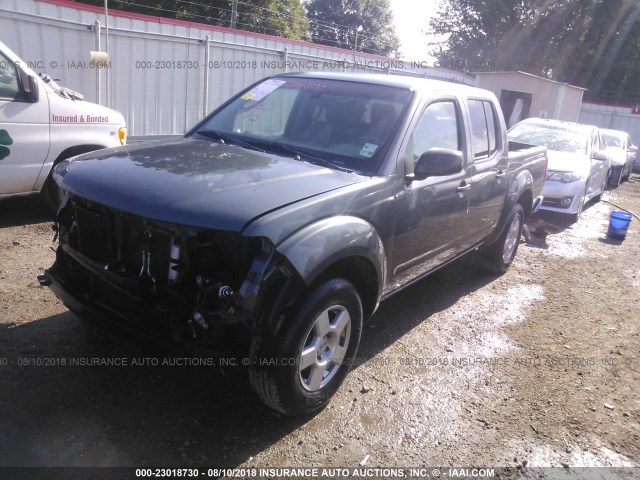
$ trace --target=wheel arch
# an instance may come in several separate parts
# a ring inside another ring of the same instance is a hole
[[[533,188],[534,182],[532,174],[527,170],[523,170],[516,175],[510,183],[504,206],[500,217],[493,232],[483,241],[484,245],[491,245],[496,242],[507,227],[508,218],[512,209],[516,204],[520,204],[524,211],[524,223],[532,211],[534,198],[533,193]]]
[[[324,219],[307,226],[292,235],[275,248],[285,257],[295,270],[307,288],[331,276],[339,276],[352,282],[359,292],[366,318],[374,312],[378,304],[386,276],[386,259],[384,245],[375,228],[363,219],[350,216],[338,216]]]
[[[50,173],[55,165],[62,161],[81,154],[106,148],[108,146],[95,144],[82,144],[69,147],[60,152],[49,166],[45,166],[41,172],[37,182],[38,184],[36,190],[41,191],[45,186],[47,181],[50,177]]]
[[[531,190],[524,190],[518,198],[516,202],[522,206],[524,211],[524,219],[525,223],[532,210],[533,206],[533,194]]]
[[[376,273],[375,268],[371,262],[366,257],[358,255],[353,255],[341,259],[330,265],[314,279],[312,285],[319,284],[330,278],[343,278],[351,282],[358,292],[362,303],[363,313],[363,318],[365,319],[371,316],[375,311],[379,302],[379,286],[376,280]]]

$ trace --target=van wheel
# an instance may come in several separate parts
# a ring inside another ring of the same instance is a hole
[[[359,344],[363,319],[362,305],[357,291],[351,282],[341,278],[335,278],[323,282],[309,293],[296,311],[283,325],[279,335],[259,335],[253,338],[250,351],[249,374],[250,383],[263,402],[270,407],[286,415],[299,415],[312,413],[326,406],[343,381],[349,370]]]
[[[41,192],[45,201],[47,205],[55,215],[62,200],[64,193],[59,187],[53,179],[50,173]]]
[[[507,271],[514,259],[519,245],[524,223],[524,211],[520,203],[513,206],[508,218],[504,230],[499,238],[496,242],[489,246],[486,254],[487,258],[490,262],[492,268],[496,273],[501,274]]]

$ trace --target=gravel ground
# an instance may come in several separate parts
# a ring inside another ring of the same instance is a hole
[[[53,263],[52,232],[45,208],[38,199],[13,199],[0,202],[0,450],[0,466],[95,466],[358,467],[427,466],[558,467],[637,466],[640,462],[640,271],[640,221],[634,218],[625,241],[611,241],[605,236],[611,205],[604,201],[590,205],[579,222],[521,246],[513,266],[503,277],[487,276],[480,259],[472,254],[387,300],[365,327],[357,365],[329,406],[313,418],[289,419],[270,411],[253,396],[243,367],[157,366],[143,349],[69,313],[48,289],[39,287],[35,277]],[[640,176],[605,194],[605,199],[640,214]],[[86,365],[96,358],[125,359],[127,366]],[[69,365],[73,358],[86,364]]]

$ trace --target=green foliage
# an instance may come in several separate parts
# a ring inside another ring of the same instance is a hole
[[[311,35],[314,42],[331,46],[387,56],[398,56],[400,43],[393,26],[393,20],[389,0],[310,0],[307,6],[307,12],[310,22]]]
[[[604,101],[640,103],[640,37],[640,2],[632,0],[445,0],[439,12],[431,22],[431,33],[437,34],[442,40],[432,52],[443,66],[467,72],[493,70],[519,70],[587,88],[586,98]]]
[[[304,9],[299,0],[239,0],[237,9],[236,29],[302,40],[310,40],[308,21]],[[231,16],[232,4],[231,0],[109,0],[109,8],[150,15],[227,27],[231,26]],[[100,6],[104,5],[104,0],[76,0],[82,3]]]

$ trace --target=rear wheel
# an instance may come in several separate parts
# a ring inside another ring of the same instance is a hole
[[[520,204],[516,204],[512,209],[507,220],[505,229],[497,241],[488,247],[487,258],[490,262],[492,268],[495,272],[500,274],[506,272],[516,255],[521,236],[524,223],[524,210]]]
[[[615,178],[612,177],[609,182],[610,186],[614,187],[614,188],[619,186],[623,181],[624,166],[620,170],[619,174],[614,174]]]
[[[262,401],[270,407],[286,415],[296,415],[312,413],[326,406],[343,381],[351,365],[359,344],[363,320],[362,305],[357,291],[351,282],[341,278],[335,278],[323,282],[308,294],[297,311],[286,321],[278,335],[261,335],[254,338],[251,345],[249,377],[252,386]]]
[[[571,214],[571,219],[572,223],[574,223],[578,221],[583,211],[585,203],[587,197],[588,185],[585,185],[585,190],[581,198],[581,202],[579,203],[577,212],[573,214]]]

